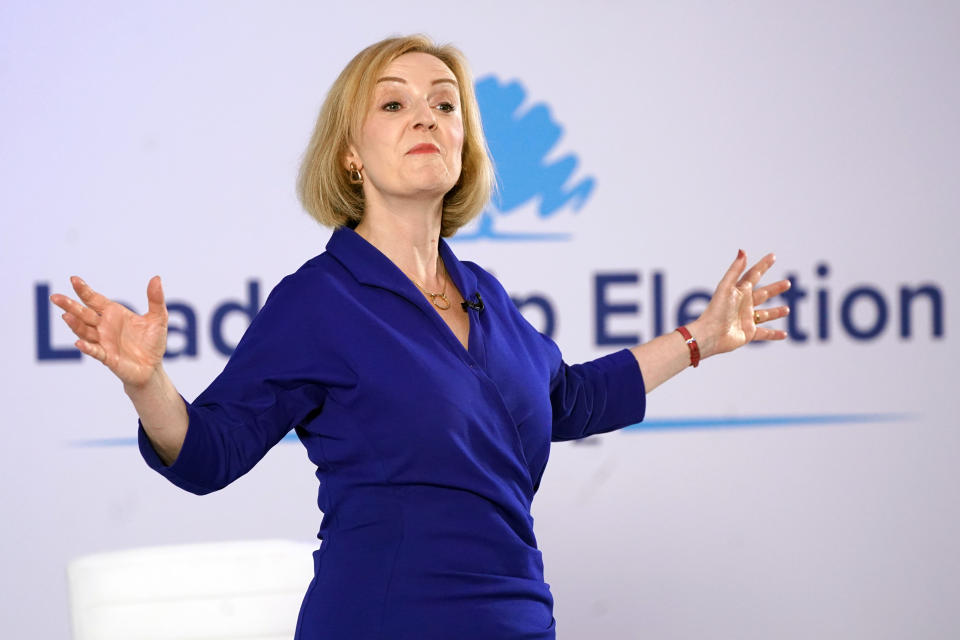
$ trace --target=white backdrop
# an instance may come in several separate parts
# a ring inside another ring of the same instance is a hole
[[[461,47],[495,92],[483,116],[506,127],[501,145],[549,143],[549,121],[563,127],[558,143],[520,172],[500,157],[505,197],[530,189],[531,200],[493,213],[486,238],[455,242],[454,251],[491,269],[517,297],[541,296],[553,310],[555,337],[572,363],[618,349],[608,339],[672,329],[686,295],[713,287],[740,247],[754,258],[771,249],[780,257],[772,275],[796,280],[791,343],[748,348],[688,371],[650,396],[647,425],[555,448],[534,509],[561,638],[952,638],[960,634],[960,499],[960,436],[956,414],[957,211],[960,206],[960,10],[953,3],[548,3],[382,3],[253,2],[133,3],[6,2],[0,8],[0,255],[3,425],[0,634],[10,638],[69,638],[65,567],[70,558],[97,551],[176,542],[272,537],[311,540],[319,527],[314,472],[298,443],[281,443],[248,476],[203,499],[181,492],[146,468],[133,445],[136,417],[116,381],[96,363],[65,357],[72,340],[42,293],[66,290],[71,273],[142,310],[148,277],[160,272],[169,298],[195,313],[197,355],[172,358],[166,366],[185,397],[195,396],[225,363],[212,337],[215,311],[231,301],[250,306],[249,282],[257,283],[261,303],[277,280],[323,249],[329,233],[300,211],[293,192],[294,175],[325,91],[347,60],[362,47],[389,34],[423,32]],[[216,322],[225,342],[235,343],[248,319],[236,309]],[[544,166],[569,156],[579,163],[567,182],[552,182]],[[539,205],[592,180],[593,188],[542,216]],[[512,80],[526,100],[515,114],[503,106]],[[183,335],[171,335],[171,351],[188,350]],[[545,314],[530,306],[527,317],[543,328]],[[601,315],[604,303],[628,309]],[[188,322],[182,307],[171,322]]]

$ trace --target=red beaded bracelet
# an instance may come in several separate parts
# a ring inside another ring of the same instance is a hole
[[[681,326],[675,330],[680,333],[686,342],[690,352],[690,365],[693,367],[697,367],[700,361],[700,351],[696,340],[685,326]]]

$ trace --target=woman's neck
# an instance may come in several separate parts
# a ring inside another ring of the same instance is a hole
[[[439,241],[442,211],[442,199],[434,205],[425,207],[423,202],[412,202],[405,206],[401,203],[394,203],[389,207],[368,205],[362,220],[356,228],[356,232],[378,249],[410,277],[417,279],[428,289],[438,288],[442,284],[438,264]]]

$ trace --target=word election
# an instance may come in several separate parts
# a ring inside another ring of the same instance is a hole
[[[887,332],[892,322],[896,323],[899,336],[905,339],[913,338],[915,333],[925,332],[924,326],[928,326],[930,338],[943,338],[945,305],[942,287],[930,282],[913,286],[901,285],[892,296],[876,285],[862,284],[851,288],[836,296],[826,281],[831,269],[827,263],[819,263],[814,271],[818,282],[812,291],[795,273],[786,274],[793,286],[779,298],[792,309],[785,321],[789,340],[800,343],[814,339],[824,342],[829,340],[835,326],[847,337],[856,341],[874,340]],[[629,346],[647,338],[636,332],[614,332],[611,326],[613,320],[638,316],[644,311],[638,298],[623,303],[624,292],[631,293],[644,281],[639,271],[595,274],[594,299],[595,325],[595,343],[599,346]],[[699,316],[711,298],[712,290],[700,289],[684,292],[672,306],[666,303],[666,275],[660,271],[650,273],[648,294],[651,338],[690,322]],[[611,302],[612,298],[622,301]]]
[[[830,271],[829,264],[819,263],[814,270],[816,281],[812,287],[795,274],[787,274],[793,286],[780,297],[791,307],[791,314],[783,321],[790,340],[796,343],[831,340],[836,332],[854,341],[871,341],[893,330],[902,340],[919,336],[943,339],[946,313],[942,287],[932,282],[914,285],[901,285],[892,293],[876,285],[861,284],[836,293],[827,281]],[[674,296],[669,295],[667,273],[655,270],[647,274],[637,271],[598,272],[593,275],[594,346],[629,346],[672,330],[693,320],[702,312],[711,296],[711,289],[691,289]],[[257,279],[246,281],[245,300],[223,300],[212,306],[208,328],[210,342],[214,350],[223,356],[229,356],[236,346],[227,339],[225,325],[241,320],[248,325],[261,307],[261,286]],[[200,323],[197,305],[182,301],[169,301],[169,339],[166,359],[200,357]],[[35,283],[36,356],[38,360],[78,361],[82,354],[69,344],[54,345],[49,283]],[[535,293],[524,297],[516,296],[512,300],[538,330],[552,338],[558,325],[557,306],[546,293]],[[649,333],[640,332],[639,323],[643,318]]]

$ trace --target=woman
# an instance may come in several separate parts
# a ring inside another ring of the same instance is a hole
[[[786,314],[787,308],[754,309],[788,287],[787,281],[755,287],[774,260],[771,254],[745,272],[747,259],[741,251],[720,283],[703,316],[679,331],[581,365],[565,365],[556,346],[523,319],[499,283],[477,265],[458,261],[444,240],[481,210],[490,195],[492,176],[469,74],[459,52],[421,37],[387,39],[361,52],[345,68],[326,99],[301,170],[299,192],[307,211],[335,229],[326,251],[280,282],[250,326],[221,375],[192,403],[185,403],[162,368],[167,316],[159,277],[148,284],[149,311],[141,317],[110,301],[77,278],[71,280],[82,303],[58,294],[51,297],[78,338],[77,348],[107,365],[121,380],[140,417],[140,449],[147,463],[180,487],[201,494],[221,488],[248,470],[294,427],[317,469],[322,520],[313,581],[301,607],[297,638],[542,639],[555,637],[552,601],[532,527],[530,507],[548,458],[550,440],[576,439],[642,420],[646,393],[700,359],[731,350],[753,340],[783,339],[785,333],[757,325]]]

